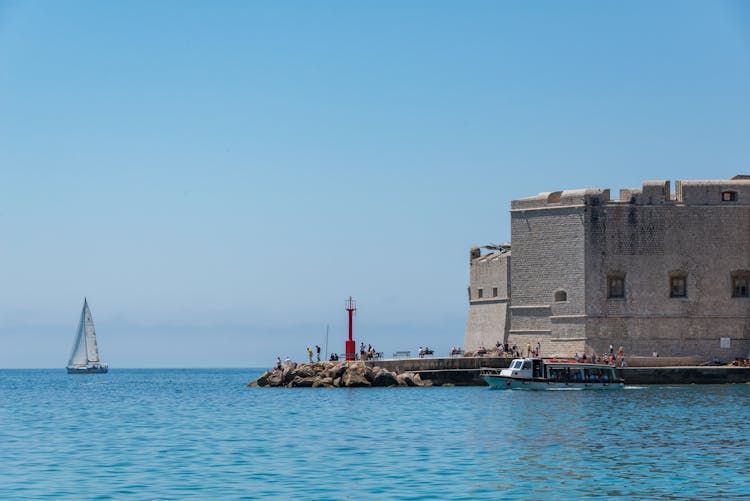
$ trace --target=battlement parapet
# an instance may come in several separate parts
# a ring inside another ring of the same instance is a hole
[[[596,189],[588,188],[586,189],[580,189],[551,192],[544,192],[535,196],[511,201],[511,210],[525,210],[550,207],[563,207],[587,205],[599,205],[610,201],[610,189]]]
[[[644,181],[642,188],[624,188],[620,190],[618,199],[611,200],[609,189],[597,189],[591,188],[538,193],[536,196],[512,200],[511,205],[511,212],[538,209],[549,209],[559,207],[611,205],[619,205],[623,204],[652,206],[657,205],[750,205],[750,176],[738,175],[726,180],[675,180],[675,192],[672,194],[670,181],[662,180],[654,180]]]

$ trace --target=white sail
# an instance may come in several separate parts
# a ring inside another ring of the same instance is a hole
[[[94,325],[89,307],[86,300],[84,302],[84,326],[86,342],[87,361],[90,363],[95,363],[99,362],[99,356]]]
[[[85,368],[100,363],[96,338],[96,334],[91,312],[85,299],[74,344],[72,353],[68,364],[68,368]]]
[[[86,311],[89,310],[85,300],[84,305],[82,310],[77,332],[74,343],[72,352],[68,363],[68,367],[82,366],[86,366],[87,362],[86,337],[84,327]]]

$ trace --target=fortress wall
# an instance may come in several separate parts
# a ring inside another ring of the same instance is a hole
[[[555,306],[558,314],[583,313],[584,289],[584,206],[554,208],[549,210],[511,211],[511,226],[513,246],[513,261],[511,265],[511,296],[513,300],[513,306],[528,306],[549,305],[556,301],[554,295],[556,291],[565,291],[566,300]]]
[[[666,355],[687,356],[698,354],[719,358],[747,356],[746,339],[750,339],[750,332],[745,325],[745,319],[750,318],[750,297],[733,297],[733,274],[739,270],[750,270],[750,207],[736,204],[687,206],[675,203],[652,206],[627,205],[591,207],[587,221],[586,312],[590,319],[586,331],[592,349],[609,345],[609,339],[620,338],[644,355],[657,351]],[[615,272],[624,273],[625,297],[620,299],[608,298],[607,276]],[[670,279],[674,275],[685,276],[686,297],[671,297]],[[737,340],[730,350],[718,349],[719,337],[728,337]]]
[[[484,302],[475,302],[470,305],[464,339],[464,350],[469,351],[475,351],[481,346],[489,349],[495,346],[497,342],[504,343],[506,340],[509,321],[508,310],[508,300],[492,300]]]
[[[581,315],[573,315],[571,316],[555,316],[551,317],[552,333],[552,337],[548,340],[549,346],[546,353],[557,356],[571,356],[576,353],[583,355],[585,348],[586,337],[584,336],[586,323],[586,318]]]
[[[510,285],[510,270],[511,256],[509,252],[494,252],[482,256],[478,254],[478,249],[474,249],[470,266],[469,311],[466,326],[463,346],[465,350],[474,351],[481,346],[488,348],[494,347],[497,342],[505,343],[510,320],[508,313]],[[479,297],[480,289],[482,297]]]
[[[726,360],[750,355],[750,298],[737,293],[738,277],[750,277],[750,176],[737,176],[731,180],[677,181],[672,194],[669,181],[645,181],[642,188],[621,189],[617,202],[610,199],[608,190],[587,189],[540,193],[536,196],[512,201],[511,220],[513,259],[509,264],[510,303],[505,318],[511,317],[507,341],[520,347],[542,341],[544,353],[565,354],[608,351],[609,344],[624,346],[628,354],[650,355],[655,350],[663,356],[697,356]],[[609,297],[611,278],[622,277],[625,292],[621,298]],[[684,282],[684,294],[673,292]],[[729,347],[721,346],[722,338],[729,339]],[[467,339],[472,328],[467,322]]]
[[[750,338],[747,334],[750,328],[750,318],[710,316],[702,317],[674,317],[635,316],[631,317],[618,317],[588,318],[587,323],[587,353],[594,351],[600,354],[606,352],[610,344],[624,347],[626,355],[641,356],[649,356],[654,352],[666,357],[700,357],[707,361],[716,358],[722,361],[728,361],[737,358],[748,358],[750,353]],[[721,338],[729,338],[729,347],[722,347]]]
[[[552,316],[583,314],[585,293],[584,268],[584,205],[552,205],[548,210],[511,210],[511,224],[514,260],[511,265],[511,328],[508,343],[524,346],[530,341],[533,346],[539,340],[544,345],[559,336],[551,320]],[[569,195],[565,192],[560,193],[560,201],[585,201],[588,191],[576,191]],[[566,337],[584,337],[583,325],[575,323],[566,326]]]
[[[585,351],[585,340],[568,340],[563,338],[559,339],[554,338],[549,340],[546,346],[544,344],[542,352],[546,355],[564,357],[571,357],[577,353],[581,356]]]
[[[510,294],[510,272],[511,254],[508,252],[495,252],[472,259],[470,263],[470,281],[469,292],[470,300],[480,299],[478,290],[482,289],[482,299],[508,299]],[[495,289],[497,289],[497,294],[495,297]]]
[[[679,205],[651,206],[620,205],[590,208],[587,224],[586,313],[590,315],[609,314],[667,314],[678,315],[721,314],[750,315],[750,301],[746,298],[733,298],[732,273],[741,270],[750,270],[750,206],[683,206]],[[625,297],[621,300],[607,299],[607,275],[613,272],[625,273]],[[684,273],[686,280],[686,298],[670,298],[670,275]]]
[[[730,180],[688,181],[679,181],[676,183],[677,193],[677,200],[687,205],[705,205],[750,204],[750,180],[740,179],[728,179]],[[722,193],[726,191],[731,191],[736,193],[735,200],[723,200]]]

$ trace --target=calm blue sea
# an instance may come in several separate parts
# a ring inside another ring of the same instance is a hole
[[[441,499],[738,499],[750,496],[750,385],[629,388],[618,392],[557,391],[553,392],[494,391],[483,388],[297,389],[248,388],[245,384],[260,374],[257,370],[113,370],[107,375],[73,376],[61,370],[0,370],[0,499],[401,499],[406,500]]]

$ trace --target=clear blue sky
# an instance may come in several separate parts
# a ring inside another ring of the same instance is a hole
[[[440,353],[462,343],[467,310],[468,256],[470,246],[509,240],[509,201],[557,189],[638,187],[644,179],[707,179],[750,173],[750,3],[716,1],[548,1],[194,2],[0,1],[0,342],[0,367],[62,367],[67,362],[84,295],[91,304],[103,358],[114,367],[267,367],[280,355],[303,361],[306,346],[325,343],[326,324],[330,325],[329,350],[342,351],[346,332],[345,298],[351,294],[360,302],[354,337],[387,353],[428,344]]]

